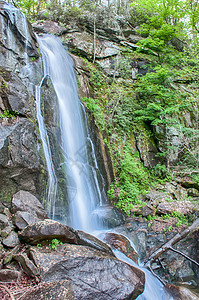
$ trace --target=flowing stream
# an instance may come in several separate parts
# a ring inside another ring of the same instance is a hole
[[[40,89],[46,76],[50,76],[57,96],[60,116],[59,125],[61,129],[62,137],[62,145],[65,155],[65,169],[67,181],[67,193],[70,209],[71,218],[70,225],[76,229],[80,229],[91,233],[99,229],[100,225],[94,211],[107,201],[103,196],[98,180],[97,172],[99,172],[93,144],[89,134],[85,111],[78,97],[76,79],[73,67],[73,63],[71,58],[62,45],[61,41],[57,37],[47,35],[38,38],[44,66],[44,77],[39,87],[37,87],[37,116],[45,153],[50,180],[51,189],[51,193],[55,193],[56,198],[56,191],[52,187],[57,181],[52,161],[48,138],[45,130],[45,126],[41,112],[40,93]],[[147,270],[143,269],[146,276],[145,292],[136,299],[142,300],[169,300],[173,299],[164,289],[161,283],[148,272]],[[134,262],[118,251],[114,252],[118,258],[132,265],[137,266]],[[50,205],[55,205],[54,201],[50,200]]]

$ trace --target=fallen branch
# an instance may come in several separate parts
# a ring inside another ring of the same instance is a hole
[[[177,250],[171,247],[168,249],[171,250],[181,255],[190,261],[195,264],[199,267],[199,263],[194,260],[185,254],[180,251]]]
[[[182,232],[175,235],[174,237],[164,244],[154,252],[153,252],[144,264],[144,266],[148,268],[150,270],[152,270],[151,264],[162,255],[165,251],[170,250],[171,250],[183,256],[198,266],[199,266],[199,263],[191,259],[191,258],[179,251],[174,249],[172,246],[184,238],[189,234],[198,229],[199,229],[199,219],[197,219],[197,220],[193,222],[191,226],[190,226]],[[152,273],[157,277],[153,271]]]

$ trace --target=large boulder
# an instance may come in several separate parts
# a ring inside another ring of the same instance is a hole
[[[2,119],[0,123],[0,197],[3,202],[10,203],[11,197],[16,191],[21,189],[30,191],[30,192],[34,193],[42,194],[41,190],[44,190],[46,178],[44,163],[41,157],[40,152],[37,142],[39,138],[37,134],[35,125],[29,120],[25,118],[17,118],[16,120],[12,120],[12,123],[6,123],[6,119]]]
[[[143,292],[145,277],[144,273],[140,270],[125,263],[110,255],[100,251],[95,250],[89,247],[83,246],[65,244],[60,246],[55,252],[47,248],[39,249],[36,247],[31,247],[31,255],[35,263],[41,269],[41,279],[46,282],[55,282],[70,279],[72,282],[75,299],[108,299],[116,299],[136,299],[137,296]]]
[[[50,220],[46,219],[46,220],[35,223],[36,224],[26,226],[19,234],[19,237],[24,241],[28,243],[35,244],[36,244],[41,241],[45,240],[49,240],[56,239],[67,242],[77,244],[78,242],[78,235],[76,231],[72,228],[70,227],[53,220]]]

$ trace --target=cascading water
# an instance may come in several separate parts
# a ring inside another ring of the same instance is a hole
[[[47,202],[45,206],[48,215],[54,219],[55,215],[55,204],[57,193],[57,178],[55,173],[54,166],[52,160],[50,146],[48,137],[44,122],[44,120],[41,111],[41,88],[44,82],[47,77],[45,76],[44,76],[41,81],[40,86],[36,86],[35,89],[36,101],[37,113],[37,117],[39,128],[41,138],[43,146],[44,153],[46,161],[48,173],[48,177],[47,196]]]
[[[63,47],[59,39],[51,36],[47,36],[39,38],[39,42],[44,64],[44,71],[45,75],[49,75],[52,81],[58,100],[60,120],[60,124],[62,135],[62,140],[65,157],[65,167],[67,182],[67,190],[68,198],[71,214],[71,220],[70,225],[77,229],[81,229],[88,232],[97,227],[97,220],[92,213],[99,204],[102,203],[102,198],[99,187],[96,174],[96,166],[91,166],[90,161],[94,155],[92,142],[88,135],[87,126],[85,119],[85,114],[82,107],[77,93],[76,78],[74,73],[72,60]],[[89,147],[91,149],[91,153],[87,152]],[[95,164],[97,164],[95,158],[94,158]]]
[[[57,96],[59,108],[60,120],[60,124],[62,135],[62,145],[65,156],[65,167],[67,183],[67,189],[68,199],[71,210],[71,220],[70,225],[77,229],[81,229],[88,232],[93,232],[94,229],[99,229],[99,224],[93,213],[97,208],[105,202],[101,193],[96,173],[98,167],[93,145],[89,136],[85,111],[78,97],[77,90],[75,73],[74,73],[72,60],[63,47],[60,40],[52,36],[38,37],[44,65],[44,78],[48,75],[51,79]],[[164,289],[162,284],[146,270],[144,268],[146,279],[145,292],[136,299],[143,300],[171,300],[173,299]],[[45,133],[45,126],[40,112],[41,108],[39,103],[40,99],[39,91],[43,81],[37,89],[37,97],[38,120],[40,124],[40,129],[49,173],[49,177],[54,177],[54,171],[48,139]],[[137,266],[133,261],[118,251],[115,251],[116,256],[121,260],[131,265]]]

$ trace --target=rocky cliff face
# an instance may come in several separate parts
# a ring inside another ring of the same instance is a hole
[[[0,193],[2,201],[9,203],[13,194],[21,189],[29,191],[43,199],[46,190],[47,182],[47,170],[38,125],[36,107],[36,87],[40,86],[41,102],[42,112],[50,144],[51,155],[58,180],[57,207],[61,207],[67,198],[64,183],[66,179],[61,166],[63,163],[58,115],[57,99],[50,78],[43,79],[42,61],[35,34],[30,24],[21,12],[8,4],[2,2],[0,8],[1,27],[0,38],[0,82],[1,86],[0,93],[0,126],[1,130],[0,135],[0,175],[1,179],[0,184]],[[88,112],[89,118],[89,125],[92,137],[95,141],[100,170],[105,177],[104,186],[107,192],[113,178],[111,160],[106,146],[103,142],[103,134],[99,133],[98,129],[94,124],[92,116]],[[72,56],[81,81],[80,95],[85,96],[89,96],[89,92],[88,77],[83,73],[84,65],[82,60],[76,56]],[[52,22],[44,24],[48,27],[42,32],[52,32],[56,33],[59,28],[57,24]],[[67,203],[63,205],[67,207]]]
[[[41,142],[39,135],[36,119],[34,85],[39,84],[42,78],[42,66],[37,44],[36,38],[29,23],[21,12],[5,3],[1,2],[0,7],[0,20],[1,24],[0,31],[0,114],[0,176],[0,197],[3,202],[10,202],[12,194],[21,189],[29,191],[40,196],[44,194],[47,177]]]

